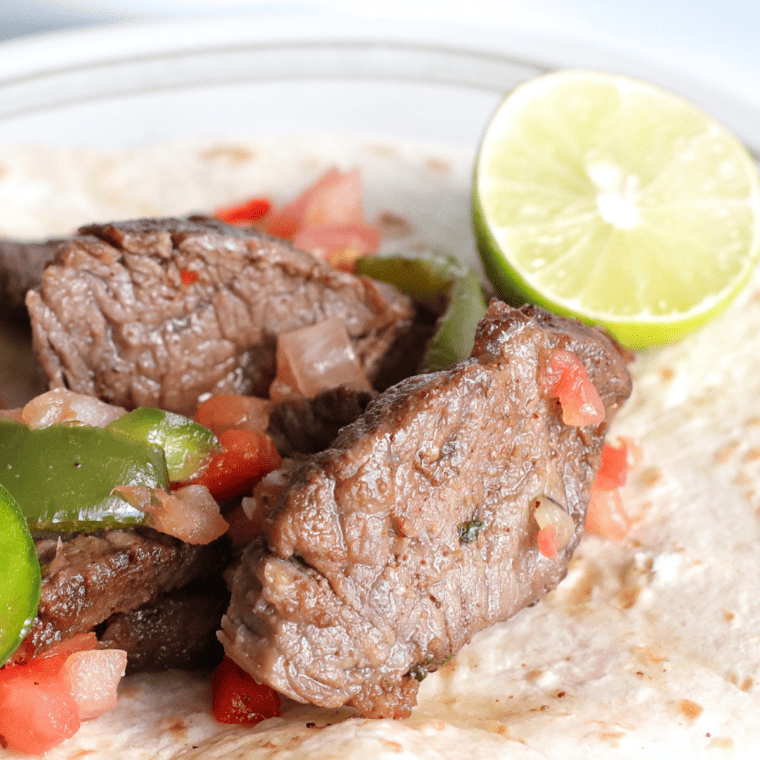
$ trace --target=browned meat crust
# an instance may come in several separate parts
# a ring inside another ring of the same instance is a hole
[[[215,666],[221,660],[222,652],[215,635],[228,598],[224,593],[216,595],[180,591],[162,597],[158,603],[145,606],[133,611],[113,614],[98,630],[98,639],[105,648],[125,650],[128,655],[127,673],[172,669],[196,669]]]
[[[376,394],[370,391],[355,389],[344,385],[321,392],[315,397],[280,402],[273,407],[270,416],[267,432],[272,438],[281,456],[290,458],[317,453],[329,447],[341,428],[359,418]]]
[[[25,303],[26,291],[41,284],[45,264],[54,258],[62,241],[54,240],[43,242],[29,242],[0,239],[0,316],[24,323],[29,322]]]
[[[631,383],[623,353],[601,332],[529,307],[516,310],[494,301],[479,328],[471,358],[446,371],[410,378],[381,394],[358,421],[343,429],[331,447],[299,465],[267,523],[264,540],[248,547],[233,575],[231,604],[219,635],[227,653],[255,677],[294,699],[324,706],[352,705],[368,717],[406,716],[415,702],[419,679],[460,649],[476,631],[507,618],[538,599],[561,580],[582,533],[591,484],[598,468],[607,423],[581,429],[563,424],[559,404],[542,386],[541,377],[552,349],[565,348],[575,353],[585,366],[610,415],[630,395]],[[548,495],[568,512],[575,524],[574,538],[554,560],[543,556],[537,548],[538,526],[532,514],[536,497]]]
[[[212,391],[264,395],[275,373],[276,335],[336,316],[344,322],[365,371],[373,381],[392,345],[410,329],[414,310],[409,300],[390,286],[340,271],[282,241],[203,218],[141,220],[83,227],[75,237],[58,246],[56,258],[46,269],[41,286],[27,295],[35,350],[53,387],[66,387],[124,407],[153,406],[192,415],[199,395]]]
[[[194,579],[221,574],[228,553],[221,543],[199,546],[193,546],[147,528],[137,528],[130,530],[113,530],[98,534],[77,534],[66,540],[54,538],[35,541],[42,569],[41,600],[31,631],[16,656],[25,659],[57,641],[90,631],[116,613],[131,611],[155,603],[166,593],[184,587]]]

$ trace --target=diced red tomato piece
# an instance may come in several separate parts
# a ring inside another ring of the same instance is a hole
[[[64,669],[68,654],[62,653],[38,657],[23,665],[7,667],[0,671],[0,734],[9,748],[30,754],[42,754],[65,739],[74,735],[79,728],[81,722],[76,702]]]
[[[572,352],[559,348],[550,354],[545,380],[551,396],[559,398],[565,424],[576,426],[599,424],[605,419],[605,409],[598,392],[589,378],[585,368],[578,358]]]
[[[213,696],[212,711],[217,721],[230,724],[254,725],[268,718],[280,716],[281,712],[281,704],[279,694],[270,687],[258,683],[232,660],[225,656],[222,662],[212,673],[212,682]]]
[[[266,474],[278,468],[281,463],[281,458],[271,438],[264,433],[233,429],[222,432],[218,437],[223,450],[214,456],[198,478],[190,483],[206,485],[215,499],[222,501],[243,493],[250,493],[255,483]]]
[[[291,239],[304,227],[363,223],[363,198],[360,174],[358,170],[342,172],[333,167],[329,169],[312,185],[305,190],[292,202],[272,211],[267,219],[266,230],[268,234],[287,239]]]
[[[557,529],[552,525],[544,527],[540,530],[537,537],[538,547],[541,554],[546,557],[552,559],[556,557],[558,549],[558,536]]]
[[[269,425],[269,411],[272,404],[266,399],[236,394],[215,394],[199,405],[194,416],[195,421],[211,430],[218,436],[225,431],[231,429],[238,429],[264,432]]]
[[[598,535],[604,538],[619,540],[624,539],[630,530],[631,522],[624,508],[621,496],[618,490],[602,490],[592,487],[585,528],[585,532]]]
[[[613,490],[625,484],[628,470],[628,448],[625,442],[616,447],[606,442],[602,454],[600,467],[593,484],[593,488],[600,490]]]
[[[262,219],[268,214],[271,209],[271,201],[265,198],[253,198],[242,203],[220,208],[214,212],[214,216],[218,219],[229,224],[243,226],[247,226]]]
[[[195,270],[191,270],[184,268],[180,272],[180,276],[181,282],[185,285],[191,285],[195,283],[199,280],[200,276],[199,272]]]
[[[13,665],[24,665],[36,657],[50,656],[60,654],[70,654],[74,652],[98,648],[100,645],[94,632],[78,634],[78,635],[50,647],[39,653],[30,633],[8,663],[0,671],[1,675],[6,667]]]
[[[262,520],[251,520],[246,513],[242,505],[238,505],[225,514],[225,518],[229,525],[227,533],[230,540],[233,551],[241,549],[250,544],[252,540],[261,534],[262,530]]]
[[[374,253],[378,250],[380,243],[379,231],[375,226],[364,223],[312,226],[302,228],[293,238],[293,244],[300,249],[308,251],[324,259],[334,267],[346,271],[355,271],[357,257]]]
[[[42,754],[65,739],[75,734],[83,720],[98,716],[112,709],[116,703],[116,688],[126,669],[126,651],[101,649],[95,633],[87,633],[78,635],[54,646],[22,665],[11,665],[0,669],[0,736],[10,748],[30,754]]]

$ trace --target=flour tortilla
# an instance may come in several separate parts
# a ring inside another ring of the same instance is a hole
[[[252,728],[219,725],[210,714],[210,687],[206,678],[186,673],[150,674],[124,679],[117,708],[47,754],[46,760],[91,756],[124,760],[147,758],[441,758],[534,759],[749,757],[760,747],[760,541],[760,276],[756,276],[729,311],[678,345],[641,355],[634,364],[635,394],[615,420],[611,434],[633,438],[644,453],[622,492],[635,525],[623,543],[585,537],[571,564],[567,579],[538,605],[476,636],[449,664],[423,682],[412,718],[395,722],[358,719],[350,710],[327,710],[286,703],[283,715]],[[81,223],[148,215],[179,214],[203,210],[260,193],[285,201],[332,163],[362,168],[369,216],[389,210],[409,219],[413,234],[388,243],[389,247],[432,247],[476,260],[468,219],[471,152],[442,146],[356,142],[340,139],[226,140],[158,146],[123,152],[0,149],[0,234],[33,237],[67,233]],[[26,391],[22,382],[12,391],[21,397]]]

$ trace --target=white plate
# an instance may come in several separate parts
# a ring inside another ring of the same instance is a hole
[[[399,137],[475,145],[487,118],[505,92],[519,82],[553,68],[590,67],[645,77],[690,97],[724,121],[757,153],[756,125],[760,122],[760,105],[690,77],[687,70],[666,70],[661,64],[556,34],[541,36],[500,23],[491,27],[461,24],[311,16],[298,14],[247,15],[125,25],[46,35],[0,45],[0,140],[94,146],[120,147],[176,137],[239,133],[328,132],[385,134]]]

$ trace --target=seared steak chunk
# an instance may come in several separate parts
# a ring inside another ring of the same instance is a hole
[[[415,703],[418,680],[459,650],[475,632],[515,614],[559,583],[582,533],[591,485],[599,465],[607,422],[580,428],[563,424],[560,404],[542,383],[552,350],[571,350],[584,365],[602,400],[608,417],[630,394],[631,383],[622,351],[601,332],[530,307],[517,310],[493,301],[478,330],[471,357],[447,370],[406,379],[379,396],[360,419],[343,429],[330,448],[299,464],[266,523],[264,538],[248,547],[233,575],[231,603],[219,635],[227,653],[252,675],[292,698],[324,706],[353,705],[366,717],[406,716]],[[552,559],[539,553],[534,509],[545,496],[570,515],[575,527],[568,545]]]
[[[79,534],[68,539],[43,539],[36,541],[38,555],[42,569],[41,597],[37,615],[30,633],[20,651],[21,656],[28,657],[52,643],[91,630],[115,613],[135,610],[147,604],[155,604],[163,594],[183,587],[194,579],[221,573],[227,553],[219,543],[200,546],[193,546],[147,528],[136,528],[129,530],[112,530],[96,534]]]
[[[46,263],[54,258],[62,241],[54,240],[43,242],[28,242],[5,239],[0,239],[0,316],[11,318],[15,321],[28,322],[28,317],[25,302],[25,297],[28,290],[40,284]]]
[[[375,394],[369,391],[355,389],[344,385],[321,392],[314,397],[280,402],[273,407],[270,414],[267,432],[272,438],[281,456],[291,458],[300,455],[317,453],[327,448],[334,439],[341,428],[360,417]]]
[[[110,617],[98,630],[98,639],[105,648],[125,650],[128,656],[127,673],[162,670],[173,668],[186,669],[197,669],[218,664],[222,656],[221,647],[214,636],[228,599],[226,594],[215,595],[192,593],[183,590],[163,596],[156,604],[147,605],[131,612],[118,613]]]
[[[52,387],[65,387],[125,407],[152,406],[191,415],[201,394],[219,392],[265,395],[275,373],[275,349],[278,334],[337,317],[343,321],[366,375],[373,380],[391,346],[410,328],[414,310],[409,300],[390,286],[333,269],[328,264],[279,240],[203,218],[185,219],[151,219],[88,226],[58,248],[55,260],[46,268],[41,286],[27,295],[35,349]]]

